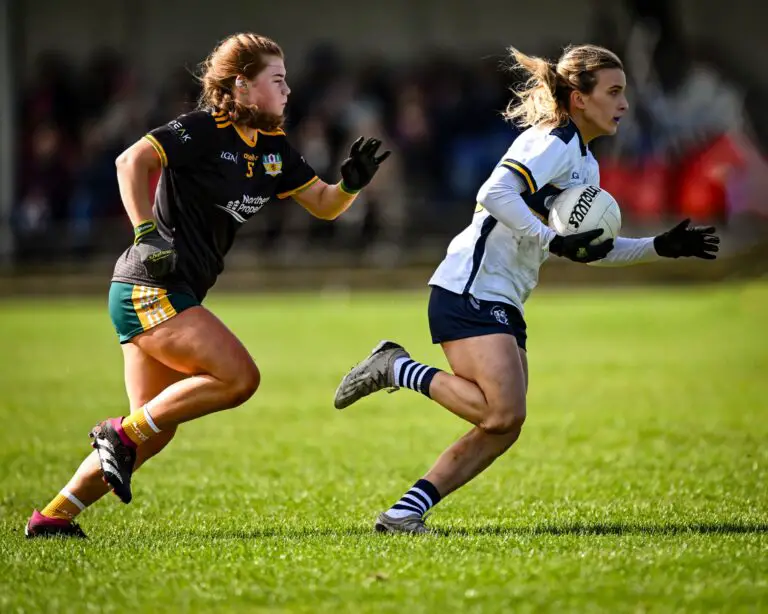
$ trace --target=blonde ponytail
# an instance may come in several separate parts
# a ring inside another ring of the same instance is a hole
[[[503,115],[508,120],[521,127],[540,125],[554,127],[565,124],[569,118],[569,106],[570,92],[577,90],[587,95],[592,92],[597,82],[597,71],[608,68],[618,68],[623,70],[623,62],[612,52],[596,45],[580,45],[566,47],[556,65],[543,58],[526,55],[513,47],[509,48],[512,61],[512,70],[518,70],[528,75],[527,79],[519,90],[512,90],[516,97],[510,101]]]

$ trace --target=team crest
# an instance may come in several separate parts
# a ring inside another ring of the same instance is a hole
[[[262,159],[263,165],[267,174],[273,177],[281,173],[282,171],[282,159],[280,154],[265,154]]]
[[[509,323],[508,317],[506,311],[502,307],[498,306],[494,306],[491,311],[491,313],[500,324],[504,325],[508,325]]]

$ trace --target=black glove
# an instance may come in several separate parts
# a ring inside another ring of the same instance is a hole
[[[342,186],[347,192],[356,193],[369,184],[381,163],[392,153],[388,150],[376,157],[376,152],[381,144],[380,140],[373,138],[364,141],[364,137],[360,137],[352,145],[349,156],[341,165]]]
[[[151,278],[159,280],[169,275],[175,270],[177,259],[177,254],[172,244],[163,238],[159,233],[154,221],[140,223],[135,229],[134,248]]]
[[[557,235],[550,241],[549,248],[550,252],[558,256],[565,257],[576,262],[583,263],[587,263],[602,259],[613,249],[614,243],[612,238],[596,245],[590,245],[592,241],[603,234],[603,229],[594,229],[589,231],[563,236]]]
[[[711,226],[703,227],[697,226],[689,227],[690,219],[686,219],[670,230],[654,238],[654,247],[659,256],[670,258],[689,257],[694,257],[711,260],[716,258],[716,254],[719,250],[720,239],[715,233],[715,227]]]

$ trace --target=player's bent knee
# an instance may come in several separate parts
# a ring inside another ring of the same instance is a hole
[[[516,416],[491,416],[479,425],[482,430],[488,434],[501,435],[516,433],[521,431],[525,418]]]
[[[506,434],[519,433],[521,430],[526,418],[526,412],[525,403],[514,405],[508,405],[504,407],[493,410],[478,426],[484,431],[489,434],[502,435]]]
[[[254,395],[260,384],[260,372],[256,364],[251,360],[244,361],[233,376],[229,383],[229,406],[236,407],[246,402]]]

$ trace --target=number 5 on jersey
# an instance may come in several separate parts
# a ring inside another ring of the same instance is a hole
[[[252,161],[247,161],[247,169],[246,177],[249,178],[253,177],[253,168],[254,162]]]

